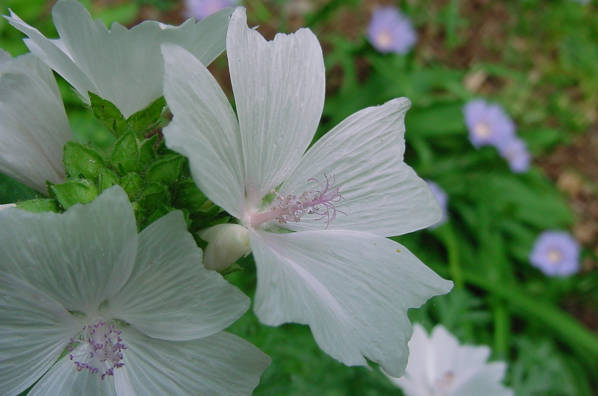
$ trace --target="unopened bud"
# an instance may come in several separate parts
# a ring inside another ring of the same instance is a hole
[[[251,251],[248,229],[238,224],[220,224],[203,230],[199,233],[200,237],[209,243],[204,251],[204,266],[208,269],[222,271],[242,257],[248,255]]]

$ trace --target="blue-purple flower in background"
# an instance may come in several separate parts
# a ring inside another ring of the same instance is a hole
[[[516,173],[526,172],[529,168],[531,159],[530,154],[524,141],[516,136],[514,136],[499,144],[498,149],[501,156],[507,160],[511,170]]]
[[[464,108],[465,121],[469,132],[469,137],[472,144],[477,148],[486,145],[492,145],[498,148],[503,144],[509,141],[515,136],[515,125],[511,118],[506,114],[502,107],[496,104],[491,104],[481,99],[477,99],[468,102]]]
[[[545,231],[537,238],[530,256],[530,262],[548,276],[569,276],[579,271],[579,258],[580,248],[579,244],[568,232],[562,231],[551,230]]]
[[[448,217],[447,207],[448,203],[448,196],[446,192],[436,183],[432,181],[428,180],[427,183],[434,196],[438,202],[442,210],[442,216],[440,220],[435,224],[428,228],[434,228],[439,226],[443,224],[447,221]]]
[[[238,4],[238,1],[232,0],[185,0],[185,12],[188,17],[193,17],[197,20],[200,20],[223,9],[228,7],[232,7]]]
[[[373,14],[368,29],[368,38],[372,45],[379,51],[384,53],[388,53],[392,52],[400,54],[407,53],[413,46],[417,39],[417,35],[409,19],[395,7],[390,6],[376,9]]]

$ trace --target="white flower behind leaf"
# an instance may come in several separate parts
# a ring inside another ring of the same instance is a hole
[[[160,45],[166,43],[174,43],[183,47],[191,52],[205,65],[209,64],[224,50],[226,30],[231,10],[224,10],[208,17],[198,23],[191,19],[178,26],[171,26],[155,21],[145,21],[129,30],[118,23],[113,23],[109,31],[100,20],[92,20],[90,13],[76,0],[59,0],[52,10],[53,19],[60,38],[55,40],[47,39],[36,29],[27,24],[11,11],[10,17],[6,17],[9,23],[29,37],[24,41],[32,52],[69,82],[89,104],[88,91],[92,92],[114,104],[126,118],[145,108],[162,95],[163,62],[161,58]]]
[[[0,138],[2,142],[0,146],[0,172],[8,175],[28,186],[43,193],[47,193],[46,181],[60,183],[64,181],[65,172],[62,160],[64,144],[73,137],[57,85],[51,70],[35,57],[30,54],[13,58],[7,53],[0,50]]]
[[[269,363],[269,358],[246,341],[222,331],[244,313],[250,304],[248,298],[219,275],[200,266],[202,253],[187,230],[181,212],[171,212],[137,234],[133,210],[124,191],[117,186],[109,189],[88,205],[75,205],[62,214],[46,213],[36,214],[17,209],[0,210],[0,331],[0,387],[3,395],[17,395],[36,382],[29,395],[247,395],[258,385],[260,375]]]
[[[459,345],[458,340],[440,325],[436,326],[429,337],[421,325],[415,324],[413,335],[409,343],[409,359],[405,375],[399,378],[388,377],[408,396],[513,396],[513,391],[500,384],[505,375],[506,365],[502,362],[487,362],[490,352],[490,348],[486,346],[477,346]]]
[[[440,278],[401,245],[387,238],[423,228],[439,220],[441,212],[426,184],[403,162],[404,144],[404,115],[409,105],[408,99],[394,99],[381,106],[367,108],[349,117],[307,150],[318,125],[324,101],[325,75],[322,52],[318,41],[310,30],[302,29],[293,34],[278,34],[273,41],[266,41],[257,31],[248,28],[244,9],[238,8],[232,15],[227,36],[227,53],[238,118],[215,80],[204,66],[188,51],[173,45],[163,45],[165,64],[165,98],[175,117],[164,133],[168,147],[188,157],[194,180],[208,198],[234,216],[248,230],[250,245],[256,261],[258,278],[254,309],[262,323],[274,326],[289,322],[308,324],[319,346],[330,355],[348,365],[367,365],[367,359],[380,363],[388,371],[400,376],[406,364],[411,327],[406,313],[409,308],[419,306],[432,296],[448,292],[453,284]]]

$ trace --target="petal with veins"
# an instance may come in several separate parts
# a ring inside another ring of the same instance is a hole
[[[192,236],[187,231],[182,212],[176,211],[164,216],[143,230],[139,236],[139,246],[135,265],[130,278],[118,294],[109,300],[110,312],[111,316],[124,320],[151,337],[172,340],[187,340],[208,336],[226,328],[241,316],[249,307],[249,299],[235,287],[229,283],[216,272],[205,269],[202,264],[202,251],[197,246]]]
[[[350,116],[314,144],[305,155],[293,173],[281,188],[281,195],[294,194],[298,196],[314,188],[312,180],[328,176],[338,188],[342,199],[334,205],[338,212],[334,220],[328,224],[328,229],[348,229],[369,232],[383,236],[394,236],[414,231],[435,223],[440,219],[441,211],[427,184],[402,160],[405,148],[404,137],[404,116],[411,103],[406,98],[392,99],[383,105],[364,109]],[[295,230],[323,229],[323,223],[318,215],[304,216],[299,223],[288,223],[285,227]]]
[[[115,22],[109,31],[100,20],[93,20],[87,10],[76,0],[62,0],[57,2],[52,11],[53,19],[60,38],[60,44],[46,38],[37,30],[28,25],[13,13],[7,19],[16,28],[30,37],[26,42],[32,52],[71,83],[84,99],[88,101],[88,90],[111,102],[127,117],[146,107],[162,95],[163,77],[163,64],[160,49],[162,43],[173,43],[183,46],[194,53],[204,64],[208,64],[223,51],[228,20],[231,10],[223,10],[197,23],[190,19],[178,27],[166,25],[155,21],[146,21],[129,30]]]
[[[65,172],[62,160],[62,147],[72,137],[70,128],[57,85],[51,70],[31,54],[13,58],[5,57],[0,66],[0,137],[2,141],[0,148],[0,171],[43,193],[47,192],[46,181],[60,183],[64,181]]]
[[[234,216],[239,217],[245,193],[244,188],[241,145],[236,117],[226,97],[208,70],[190,53],[178,46],[164,45],[162,49],[165,63],[165,97],[174,116],[173,120],[163,131],[168,147],[188,157],[193,177],[196,183],[208,198]]]
[[[26,281],[62,304],[68,311],[94,312],[100,303],[117,292],[127,280],[131,272],[137,249],[137,236],[135,219],[131,205],[125,192],[118,185],[107,190],[91,203],[84,205],[78,204],[69,208],[64,214],[48,213],[32,213],[22,210],[8,210],[0,211],[0,241],[0,269]]]
[[[23,281],[7,273],[0,271],[0,386],[3,394],[10,395],[19,394],[30,386],[45,373],[56,360],[64,349],[70,337],[74,335],[78,328],[79,324],[57,301]]]
[[[277,34],[273,41],[267,41],[256,31],[247,27],[245,10],[238,7],[232,15],[227,36],[227,50],[231,79],[239,120],[244,159],[246,189],[250,203],[256,205],[261,203],[261,199],[286,178],[298,163],[313,137],[321,117],[325,92],[325,72],[321,47],[315,35],[309,29],[301,29],[292,35]]]
[[[255,311],[262,322],[271,326],[289,322],[308,324],[319,346],[330,355],[348,365],[366,365],[366,358],[381,364],[385,371],[396,376],[401,375],[407,362],[407,342],[411,334],[411,327],[407,315],[408,308],[418,307],[431,297],[448,292],[452,287],[452,283],[439,277],[402,246],[394,241],[372,234],[354,231],[324,230],[320,231],[308,231],[286,234],[276,234],[265,232],[251,232],[251,241],[256,261],[258,277],[255,305]]]

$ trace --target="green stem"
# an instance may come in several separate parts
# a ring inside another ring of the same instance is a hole
[[[462,289],[464,286],[464,282],[460,262],[459,246],[452,229],[448,223],[442,226],[442,237],[447,248],[449,271],[450,276],[455,285],[455,289]]]
[[[494,321],[494,350],[496,354],[496,358],[503,359],[507,358],[509,346],[510,318],[509,313],[504,301],[497,298],[493,303]]]

